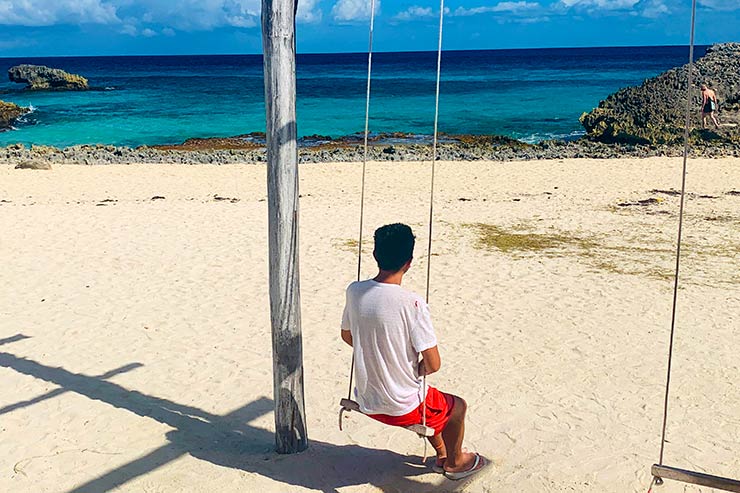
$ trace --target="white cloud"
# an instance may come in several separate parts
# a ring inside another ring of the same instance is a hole
[[[125,19],[123,24],[119,31],[121,34],[125,34],[133,37],[142,36],[147,38],[151,38],[160,35],[171,37],[176,35],[175,31],[170,28],[164,28],[159,32],[149,27],[145,27],[141,29],[136,25],[137,20],[128,18],[130,19]]]
[[[662,17],[670,13],[669,9],[662,0],[642,0],[640,6],[639,14],[644,17],[651,18],[657,18]]]
[[[723,11],[727,11],[740,10],[740,1],[736,0],[699,0],[698,3],[701,7],[704,7],[713,10]]]
[[[395,20],[405,21],[417,19],[432,18],[436,16],[431,7],[421,7],[416,5],[410,7],[406,10],[395,15],[393,18]]]
[[[640,0],[561,0],[560,2],[564,7],[569,8],[573,7],[580,8],[594,9],[596,8],[606,10],[621,10],[630,9],[640,2]]]
[[[459,7],[453,12],[452,16],[469,16],[487,13],[501,12],[516,13],[530,12],[531,11],[539,8],[541,4],[534,2],[521,1],[513,2],[507,1],[491,6],[485,6],[469,8]]]
[[[561,0],[553,6],[553,10],[562,13],[566,12],[571,9],[581,10],[589,14],[608,13],[626,13],[632,16],[639,16],[649,18],[657,18],[666,16],[671,12],[665,0]],[[720,2],[725,0],[701,0],[707,2],[715,1]],[[676,3],[674,0],[668,3]]]
[[[78,24],[82,23],[111,24],[119,22],[114,5],[103,0],[0,0],[0,25],[41,26],[49,26],[59,24]]]
[[[225,26],[252,28],[258,26],[261,6],[261,0],[64,0],[0,0],[0,25],[39,26],[48,26],[64,24],[122,24],[121,31],[131,35],[149,33],[146,29],[154,30],[153,24],[166,27],[184,30],[208,30]],[[318,14],[303,6],[301,12],[304,19],[315,19]],[[304,0],[304,3],[314,5],[317,0]]]
[[[209,30],[219,27],[227,26],[249,28],[257,26],[260,13],[260,0],[180,0],[176,1],[168,0],[110,0],[118,6],[119,11],[124,11],[129,15],[135,17],[145,23],[157,23],[173,28],[187,31],[202,30]]]
[[[304,23],[308,24],[313,23],[317,23],[321,21],[323,16],[323,12],[317,8],[317,0],[298,0],[298,7],[296,17],[296,21],[300,23]]]
[[[360,21],[369,19],[371,10],[370,1],[368,0],[339,0],[332,9],[331,13],[334,20],[342,22]],[[377,16],[380,11],[380,0],[375,0],[375,15]]]
[[[541,16],[537,17],[521,17],[513,21],[522,24],[536,24],[548,22],[551,20],[549,16]]]
[[[225,18],[226,24],[233,27],[248,28],[257,27],[257,20],[256,16],[244,15],[234,15],[232,16],[226,16]],[[216,27],[216,25],[211,25],[207,28]]]
[[[123,35],[124,34],[131,36],[137,36],[138,32],[138,30],[135,25],[131,24],[124,24],[120,31]]]

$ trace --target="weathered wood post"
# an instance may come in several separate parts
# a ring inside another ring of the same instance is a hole
[[[303,389],[303,369],[298,258],[298,180],[296,131],[295,18],[297,0],[262,0],[262,26],[266,111],[269,260],[269,282],[273,351],[273,367],[276,435],[276,448],[278,453],[297,453],[308,447]]]

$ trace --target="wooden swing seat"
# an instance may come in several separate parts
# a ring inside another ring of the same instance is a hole
[[[725,491],[740,493],[740,481],[736,480],[672,467],[663,465],[653,464],[651,471],[653,476],[657,479],[668,479],[696,485],[704,486]]]
[[[339,415],[339,429],[342,430],[342,418],[345,411],[349,412],[354,411],[363,414],[358,403],[352,400],[343,397],[340,402],[341,409]],[[436,434],[435,429],[421,424],[415,424],[403,428],[415,433],[422,438],[427,437],[431,437]]]

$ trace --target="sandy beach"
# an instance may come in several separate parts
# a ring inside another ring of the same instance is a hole
[[[649,159],[440,162],[437,167],[430,304],[442,355],[442,368],[429,383],[465,398],[470,405],[465,446],[489,457],[494,464],[467,482],[452,482],[420,465],[422,442],[414,435],[350,413],[342,433],[337,428],[338,401],[346,395],[351,352],[338,338],[345,289],[356,276],[361,163],[301,165],[301,279],[306,405],[310,450],[292,457],[273,454],[272,365],[268,300],[266,171],[264,165],[54,165],[51,171],[21,170],[0,163],[0,492],[385,492],[646,492],[651,482],[650,465],[658,460],[672,295],[680,183],[680,158]],[[740,478],[740,363],[740,158],[690,160],[684,246],[665,462],[669,465]],[[417,253],[405,287],[423,293],[426,280],[430,163],[368,163],[365,236],[389,221],[410,223],[417,235]],[[667,481],[656,493],[711,491]],[[375,275],[370,244],[363,253],[363,276]]]

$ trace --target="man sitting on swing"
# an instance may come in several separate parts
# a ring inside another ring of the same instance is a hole
[[[409,269],[412,261],[415,238],[410,227],[403,224],[390,224],[375,230],[374,256],[380,270],[376,278],[352,283],[347,289],[341,328],[341,338],[353,348],[356,373],[355,397],[363,413],[385,424],[404,427],[422,423],[423,376],[439,371],[441,361],[428,307],[421,297],[401,287],[402,278]],[[443,472],[449,479],[461,479],[476,473],[486,465],[485,459],[478,454],[463,451],[464,423],[467,405],[462,398],[429,387],[426,394],[426,425],[435,430],[435,435],[428,438],[437,455],[434,471]]]

